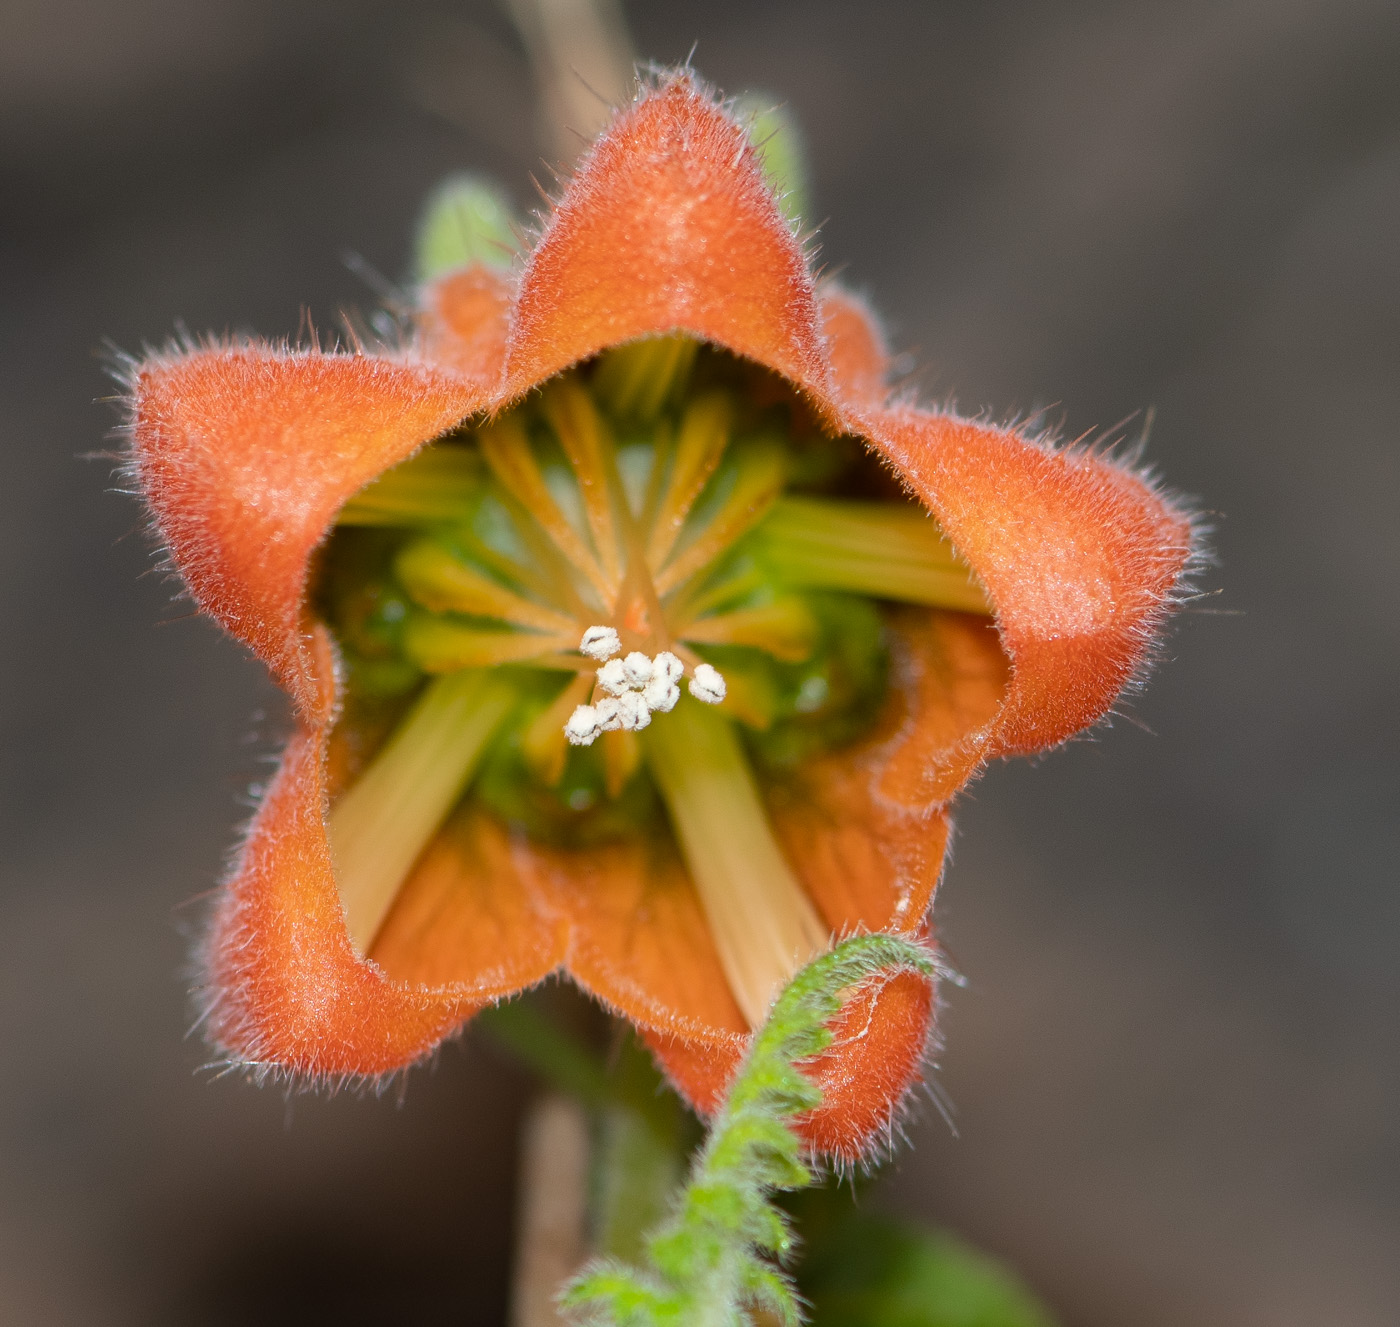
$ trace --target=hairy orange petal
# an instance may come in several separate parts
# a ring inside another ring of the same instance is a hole
[[[349,943],[330,860],[323,814],[323,733],[304,728],[293,738],[252,825],[220,900],[205,950],[206,1034],[219,1049],[240,1063],[276,1068],[322,1080],[393,1072],[426,1053],[491,997],[461,990],[442,992],[391,980],[381,969],[358,958]]]
[[[309,719],[326,715],[332,699],[309,652],[311,637],[304,620],[308,559],[343,503],[363,485],[478,407],[480,391],[431,369],[368,357],[282,349],[251,344],[150,359],[137,372],[133,386],[132,457],[162,538],[198,604],[264,660]]]
[[[579,984],[640,1027],[692,1032],[723,1041],[741,1036],[747,1028],[730,991],[696,891],[670,842],[660,839],[603,845],[583,851],[535,850],[539,869],[549,875],[556,907],[569,918],[571,937],[566,967]]]
[[[677,75],[617,117],[572,178],[523,273],[509,346],[506,390],[512,396],[607,346],[651,334],[680,330],[759,361],[824,399],[828,376],[813,287],[803,251],[783,218],[743,128],[702,92],[688,75]]]
[[[768,787],[766,802],[784,852],[833,933],[886,930],[910,934],[921,928],[940,875],[948,836],[947,818],[937,813],[927,817],[917,810],[897,805],[878,795],[881,764],[877,746],[868,743],[861,752],[835,752],[810,763],[800,777]]]
[[[489,990],[493,997],[509,995],[543,979],[560,965],[567,951],[567,926],[553,911],[507,828],[483,810],[468,806],[439,833],[402,886],[375,941],[371,956],[394,979],[427,987],[469,986],[473,991]]]
[[[907,1091],[919,1074],[932,1023],[933,984],[914,972],[866,981],[847,1001],[839,1015],[832,1021],[833,1043],[805,1068],[824,1093],[822,1103],[798,1128],[815,1151],[853,1163],[868,1155],[879,1134],[890,1135]]]
[[[729,991],[697,895],[672,846],[664,840],[616,842],[588,849],[554,848],[520,839],[484,810],[470,810],[454,819],[427,851],[404,886],[377,939],[372,956],[394,978],[440,987],[464,984],[502,994],[525,988],[562,964],[582,987],[638,1025],[723,1037],[740,1037],[747,1028]]]
[[[1011,670],[995,627],[984,618],[969,614],[904,610],[897,615],[893,667],[911,701],[911,718],[884,752],[876,780],[880,799],[917,816],[946,803],[980,766],[988,739],[1004,707]]]
[[[1190,522],[1137,476],[1101,456],[1074,450],[1050,451],[1015,434],[945,415],[906,408],[869,416],[868,434],[930,511],[988,589],[1013,672],[1004,707],[980,744],[979,759],[1043,750],[1098,721],[1145,661],[1192,548]],[[961,779],[947,779],[943,787],[950,796]],[[965,777],[977,762],[964,761]]]
[[[495,388],[503,370],[513,291],[508,276],[481,263],[448,275],[428,285],[422,293],[423,315],[420,321],[420,347],[425,357],[485,388]]]
[[[828,282],[820,290],[820,310],[827,355],[836,388],[846,402],[879,407],[888,391],[886,381],[890,368],[889,357],[878,321],[862,299]]]
[[[748,1044],[748,1037],[738,1034],[727,1037],[687,1037],[643,1027],[642,1036],[658,1064],[674,1087],[698,1112],[708,1115],[718,1108],[730,1081],[739,1067]]]

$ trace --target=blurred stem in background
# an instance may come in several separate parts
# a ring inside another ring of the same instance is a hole
[[[554,1296],[591,1253],[637,1262],[642,1256],[645,1235],[662,1221],[685,1174],[688,1156],[701,1136],[699,1125],[661,1079],[650,1058],[623,1023],[614,1024],[615,1047],[606,1060],[544,1011],[538,997],[526,997],[486,1010],[480,1018],[489,1035],[539,1076],[545,1088],[522,1125],[511,1327],[547,1327],[565,1321],[554,1308]]]
[[[541,140],[554,164],[568,166],[578,157],[605,125],[613,108],[627,103],[633,91],[635,57],[619,0],[506,0],[506,7],[523,40],[534,76],[539,102],[537,118]]]

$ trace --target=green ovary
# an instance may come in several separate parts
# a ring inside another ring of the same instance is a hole
[[[366,953],[413,861],[455,806],[469,796],[533,839],[578,847],[633,833],[672,833],[690,867],[737,998],[753,1022],[772,988],[825,943],[825,933],[777,847],[754,784],[749,761],[777,775],[869,731],[888,683],[883,603],[987,613],[982,590],[928,515],[897,493],[853,438],[825,438],[793,394],[770,374],[685,338],[669,336],[626,345],[560,377],[493,422],[465,427],[382,476],[346,504],[320,563],[315,604],[336,635],[346,664],[347,700],[339,736],[348,786],[331,811],[332,847],[353,940]],[[714,708],[686,697],[674,712],[654,710],[646,732],[607,731],[589,746],[570,746],[563,728],[577,706],[599,701],[598,661],[578,652],[583,632],[598,625],[617,630],[622,654],[676,654],[688,675],[707,662],[724,674],[728,695]],[[736,852],[715,854],[708,846],[732,833]],[[746,936],[763,933],[770,952],[750,952]]]

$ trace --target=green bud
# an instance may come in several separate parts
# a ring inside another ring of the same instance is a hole
[[[464,173],[447,177],[430,195],[420,215],[414,259],[417,279],[425,282],[477,262],[496,267],[508,267],[519,248],[513,211],[503,189],[482,177]]]
[[[777,195],[784,214],[790,221],[798,221],[808,213],[808,176],[805,143],[796,119],[787,106],[778,103],[776,99],[764,93],[748,92],[736,98],[735,108],[740,120],[748,124],[749,137],[759,156],[768,183]]]

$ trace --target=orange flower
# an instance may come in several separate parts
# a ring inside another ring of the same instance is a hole
[[[266,662],[294,704],[296,729],[223,889],[204,950],[209,1037],[233,1062],[320,1080],[387,1074],[423,1056],[483,1007],[561,971],[638,1028],[680,1091],[702,1111],[716,1103],[774,986],[831,935],[866,929],[925,937],[954,795],[989,758],[1042,751],[1097,721],[1143,665],[1192,547],[1189,522],[1138,476],[1107,458],[888,399],[885,349],[867,310],[832,284],[817,285],[740,126],[684,73],[669,75],[614,120],[569,183],[517,278],[480,264],[430,283],[414,343],[399,353],[356,354],[239,343],[185,349],[138,364],[132,379],[132,459],[160,535],[196,601]],[[887,1126],[919,1068],[931,1025],[931,987],[905,974],[853,994],[832,1047],[812,1069],[826,1095],[807,1132],[818,1149],[850,1159]],[[664,650],[692,675],[708,659],[729,678],[723,705],[634,703],[653,720],[644,734],[612,725],[595,748],[567,746],[561,727],[578,704],[606,698],[578,644],[588,626],[611,627],[644,664]],[[774,721],[763,679],[796,679],[797,660],[854,647],[821,613],[849,590],[866,594],[864,647],[886,651],[838,730],[801,727],[827,701],[823,673]],[[605,833],[596,807],[578,812],[587,831],[552,836],[502,803],[517,793],[564,824],[565,766],[604,780],[622,830]],[[526,552],[451,542],[431,517],[456,492],[489,493]],[[369,600],[392,650],[376,674],[348,624]],[[407,596],[386,601],[352,549],[389,549]],[[782,480],[811,458],[834,457],[840,477],[782,497]],[[764,726],[805,736],[790,759],[761,759]],[[745,420],[780,421],[778,442],[726,445]],[[622,478],[626,430],[642,430],[640,490]],[[364,702],[356,678],[390,676],[403,698]],[[767,926],[792,952],[765,956],[757,936]],[[774,575],[744,582],[735,549]],[[858,438],[884,468],[839,449]],[[383,739],[386,713],[415,737]],[[419,533],[374,534],[397,519]],[[642,812],[620,790],[645,786]]]

